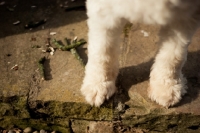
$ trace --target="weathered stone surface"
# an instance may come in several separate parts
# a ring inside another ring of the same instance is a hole
[[[118,116],[122,119],[122,124],[132,127],[137,127],[151,131],[168,132],[166,131],[177,132],[196,132],[200,131],[199,125],[200,121],[200,107],[198,103],[200,102],[200,85],[198,81],[200,77],[199,76],[199,63],[200,49],[199,40],[200,30],[198,30],[194,36],[191,44],[189,47],[188,60],[183,70],[183,74],[184,73],[188,80],[188,92],[183,98],[180,103],[168,109],[166,109],[149,100],[146,89],[148,88],[148,79],[150,71],[151,66],[153,63],[153,58],[157,50],[157,43],[158,39],[157,34],[159,27],[148,26],[137,24],[130,30],[132,30],[127,38],[126,37],[123,45],[120,63],[122,67],[118,78],[118,82],[119,90],[114,99],[115,106],[116,108],[116,112],[122,114]],[[119,103],[124,104],[125,109],[121,112],[117,110]],[[144,37],[140,30],[143,30],[149,33],[149,37]]]
[[[78,133],[87,132],[91,133],[89,132],[94,133],[112,133],[114,132],[113,127],[113,123],[111,122],[105,122],[107,121],[103,122],[92,121],[76,120],[71,120],[72,126],[72,131]]]
[[[157,50],[159,27],[150,25],[135,24],[127,26],[122,35],[123,41],[121,45],[120,64],[120,71],[117,82],[118,92],[100,108],[92,107],[86,103],[79,90],[81,86],[84,73],[84,69],[69,51],[62,51],[56,50],[53,56],[48,53],[41,53],[42,49],[45,49],[48,42],[48,38],[59,40],[65,44],[65,37],[72,39],[75,37],[87,39],[87,32],[86,15],[84,10],[67,12],[59,6],[65,3],[65,0],[56,1],[52,0],[44,2],[37,0],[30,2],[22,0],[18,3],[14,0],[6,3],[12,5],[18,4],[16,8],[14,12],[9,12],[4,4],[0,10],[0,16],[5,19],[0,19],[0,28],[2,32],[0,32],[0,127],[9,129],[15,126],[23,129],[29,127],[39,130],[43,129],[49,131],[59,131],[64,133],[71,132],[127,132],[196,132],[200,132],[200,74],[199,70],[200,66],[200,49],[199,40],[200,30],[198,30],[194,36],[191,44],[189,47],[188,60],[183,71],[188,80],[188,92],[183,98],[180,103],[173,107],[166,109],[149,100],[147,96],[148,80],[151,66]],[[24,25],[31,21],[38,21],[47,17],[47,22],[43,25],[31,30],[24,29]],[[47,58],[44,63],[45,73],[45,80],[41,80],[42,76],[38,69],[38,60],[44,56]],[[87,62],[87,45],[83,45],[77,49],[84,61]],[[78,0],[71,5],[71,6],[84,4],[84,0]],[[20,24],[15,26],[11,24],[17,20],[21,20]],[[18,70],[10,70],[16,63],[18,66]],[[31,10],[31,5],[37,5],[37,8]],[[53,36],[48,35],[51,31],[57,34]],[[37,45],[42,48],[31,48]],[[143,33],[148,33],[148,37]]]
[[[39,114],[43,115],[43,114],[47,117],[55,118],[60,117],[64,118],[66,117],[70,119],[71,118],[76,118],[92,120],[112,120],[113,116],[113,110],[112,104],[107,104],[101,107],[102,108],[95,107],[89,106],[91,105],[86,104],[67,102],[62,102],[50,101],[48,102],[38,102],[36,107],[32,110],[34,111],[36,115]]]
[[[121,99],[117,99],[131,106],[141,106],[143,111],[139,111],[139,114],[144,115],[152,110],[162,108],[148,99],[146,90],[148,87],[148,79],[150,71],[151,66],[153,62],[153,58],[157,50],[157,43],[158,39],[157,34],[159,28],[158,27],[139,25],[138,24],[137,28],[133,27],[134,31],[130,32],[129,37],[125,40],[123,45],[127,49],[123,49],[121,61],[122,68],[119,75],[118,82],[121,91],[125,92],[120,97],[120,93],[118,94]],[[200,114],[199,110],[200,108],[196,103],[199,102],[200,98],[199,96],[200,84],[198,83],[199,77],[199,69],[200,65],[196,62],[199,62],[199,56],[200,46],[198,43],[199,38],[200,30],[198,30],[193,38],[191,45],[189,47],[188,60],[183,70],[183,74],[184,73],[188,80],[188,93],[185,95],[180,103],[174,107],[164,110],[169,113],[173,112],[190,113],[198,115]],[[144,37],[140,30],[144,30],[149,33],[149,37]],[[134,113],[137,114],[137,112]]]

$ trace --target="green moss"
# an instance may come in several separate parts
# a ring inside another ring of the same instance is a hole
[[[52,128],[51,126],[52,130],[57,131],[63,133],[71,133],[71,132],[70,128],[63,127],[59,126],[52,126]]]
[[[70,127],[69,122],[70,120],[67,118],[47,118],[46,121],[47,121],[52,125],[56,125],[64,127]]]
[[[123,125],[127,125],[128,126],[140,128],[147,129],[151,131],[168,132],[166,131],[179,132],[184,132],[192,125],[199,125],[199,127],[200,127],[199,122],[200,124],[200,116],[195,116],[191,114],[172,114],[168,115],[150,114],[148,115],[139,116],[135,117],[130,117],[132,118],[122,120]],[[200,130],[200,128],[198,129]]]
[[[68,118],[74,118],[96,120],[112,120],[113,118],[113,113],[112,104],[107,104],[101,107],[102,108],[93,107],[87,104],[79,103],[67,103],[54,101],[44,102],[46,103],[37,102],[41,104],[40,108],[38,108],[34,111],[37,113],[45,114],[50,117],[53,118],[59,117]]]
[[[84,129],[89,121],[111,121],[115,118],[113,111],[113,106],[112,102],[104,104],[101,108],[93,107],[87,104],[79,103],[72,103],[52,101],[44,102],[40,101],[36,101],[36,105],[35,108],[27,108],[27,97],[12,97],[10,98],[4,98],[0,99],[0,127],[9,129],[12,126],[16,126],[20,128],[32,127],[36,130],[44,129],[45,130],[53,131],[53,130],[66,133],[70,132],[70,129],[74,122],[70,122],[74,119],[78,120],[80,127]],[[177,114],[177,113],[166,115],[162,109],[155,110],[151,110],[145,115],[137,115],[131,112],[123,114],[114,114],[119,116],[123,116],[121,121],[123,126],[138,127],[136,128],[146,129],[153,132],[155,131],[162,132],[189,132],[196,131],[196,132],[200,130],[200,116],[195,115],[191,114]],[[146,110],[139,107],[134,106],[132,110],[137,112],[136,109],[141,110]]]
[[[28,113],[27,106],[27,97],[20,97],[14,96],[16,97],[5,98],[1,98],[0,107],[1,107],[0,110],[0,116],[17,116],[21,118],[30,118],[29,111]]]
[[[6,115],[13,115],[14,113],[13,109],[11,105],[7,103],[0,103],[0,117],[2,117]]]
[[[123,34],[124,32],[124,37],[128,37],[130,31],[133,24],[131,23],[127,23],[124,27]]]

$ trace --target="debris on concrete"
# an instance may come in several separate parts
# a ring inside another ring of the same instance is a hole
[[[7,10],[11,12],[14,12],[14,7],[11,7],[7,6]]]
[[[51,37],[52,36],[57,34],[57,32],[50,32]]]
[[[48,51],[43,49],[42,52],[45,53]]]
[[[55,50],[54,49],[53,47],[49,46],[48,45],[46,49],[42,49],[43,54],[44,53],[49,52],[50,55],[54,55]]]
[[[51,50],[50,55],[54,55],[54,51],[53,53]]]
[[[13,70],[18,70],[18,65],[17,64],[15,65],[10,69]]]
[[[17,25],[21,23],[19,20],[15,22],[14,21],[13,25]]]
[[[73,41],[77,41],[78,37],[76,35],[73,40]]]
[[[31,8],[33,9],[37,7],[38,6],[32,5]]]
[[[125,106],[126,108],[125,104],[124,104],[121,102],[119,102],[116,108],[117,111],[121,113],[124,113],[125,111]]]
[[[149,33],[143,30],[141,30],[141,33],[143,33],[144,37],[148,37],[149,35]]]
[[[54,55],[54,51],[55,51],[53,47],[48,47],[50,51],[50,55]]]
[[[35,28],[41,25],[46,23],[47,20],[45,19],[41,19],[43,20],[32,22],[32,21],[25,25],[25,27],[26,29],[30,29]]]

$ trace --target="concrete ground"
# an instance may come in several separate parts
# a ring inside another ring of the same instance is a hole
[[[77,0],[73,1],[67,0],[50,0],[46,1],[36,0],[32,1],[20,0],[7,0],[5,3],[0,5],[0,67],[0,129],[10,129],[16,127],[20,128],[31,127],[37,129],[44,129],[49,131],[70,132],[80,133],[83,132],[142,132],[200,132],[200,70],[200,46],[199,44],[200,28],[195,34],[189,47],[188,60],[184,67],[183,72],[188,80],[188,92],[183,98],[180,103],[170,109],[166,109],[149,100],[147,96],[148,81],[150,70],[157,48],[159,26],[136,24],[128,24],[122,33],[123,42],[121,45],[120,66],[120,71],[117,82],[118,92],[100,108],[92,107],[86,103],[80,92],[80,88],[84,74],[84,68],[76,58],[72,55],[70,51],[61,51],[57,49],[52,56],[49,52],[44,53],[41,51],[48,48],[46,44],[50,44],[55,48],[51,40],[55,39],[65,44],[65,38],[73,39],[76,36],[87,40],[87,35],[86,12],[84,8],[84,0]],[[87,43],[77,48],[78,52],[86,64],[87,61]],[[46,23],[40,25],[32,28],[24,28],[30,22],[37,22],[46,19]],[[44,67],[44,79],[40,72],[38,61],[45,56]],[[17,21],[21,22],[16,25],[12,24]],[[54,36],[49,34],[56,31]],[[16,64],[18,67],[13,68]],[[144,35],[148,32],[148,36]]]

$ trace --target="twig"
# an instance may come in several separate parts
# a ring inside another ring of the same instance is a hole
[[[46,23],[47,20],[45,19],[42,20],[34,22],[30,22],[27,24],[25,26],[26,30],[28,28],[34,28],[39,26],[45,23]]]
[[[54,41],[52,41],[57,48],[63,51],[65,51],[70,50],[71,52],[81,64],[81,65],[85,67],[85,64],[83,60],[78,53],[76,49],[76,47],[80,46],[86,43],[87,42],[83,39],[79,39],[81,40],[77,41],[77,38],[75,39],[70,43],[69,39],[65,38],[65,40],[67,44],[68,45],[64,45],[66,46],[60,44],[59,42],[54,39],[52,40]]]
[[[85,64],[83,60],[78,53],[76,49],[77,48],[73,48],[69,50],[71,51],[71,52],[80,63],[84,68],[85,66]]]
[[[61,51],[65,51],[69,50],[73,48],[75,48],[82,45],[86,43],[87,42],[83,39],[81,39],[78,41],[69,45],[66,45],[64,46],[58,43],[59,42],[54,39],[53,40],[53,41],[53,42],[57,48],[63,50]]]
[[[84,68],[85,66],[85,64],[83,60],[78,53],[76,49],[77,48],[73,48],[71,49],[70,50],[70,51],[80,63]],[[77,43],[77,37],[75,37],[71,44],[72,44],[72,45]],[[68,46],[70,45],[70,40],[66,38],[65,39],[65,40]],[[79,39],[79,41],[80,41],[80,40]]]

